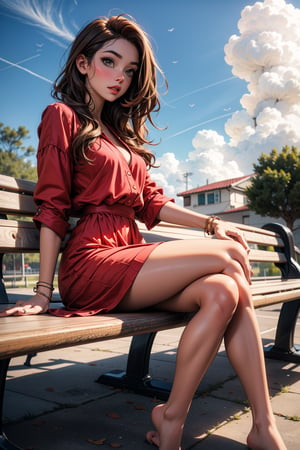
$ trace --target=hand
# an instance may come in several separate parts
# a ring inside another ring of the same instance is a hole
[[[249,255],[250,249],[244,236],[243,232],[229,223],[217,219],[214,223],[214,232],[215,236],[219,239],[230,240],[230,239],[240,243],[246,251],[243,258],[243,251],[240,255],[240,259],[238,258],[237,260],[242,267],[246,278],[249,284],[252,284],[252,280],[253,272],[249,260]]]
[[[235,227],[231,225],[227,222],[219,220],[215,220],[213,225],[214,227],[214,232],[215,236],[219,239],[232,239],[238,242],[244,247],[248,254],[250,251],[249,247],[242,231]]]
[[[46,298],[39,295],[32,296],[28,301],[17,301],[15,305],[12,305],[0,311],[0,317],[5,317],[13,315],[16,316],[32,315],[37,314],[44,313],[48,311],[49,303]]]

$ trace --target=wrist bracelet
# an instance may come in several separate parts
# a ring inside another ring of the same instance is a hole
[[[33,290],[35,294],[40,295],[46,298],[50,304],[51,301],[51,296],[49,296],[40,291],[35,287],[34,286]]]
[[[38,281],[36,284],[36,288],[38,288],[40,286],[47,288],[53,292],[54,290],[53,284],[51,284],[47,282],[42,281]]]
[[[211,216],[207,219],[204,230],[206,234],[211,235],[215,234],[214,233],[214,229],[213,225],[216,220],[220,220],[220,217],[216,216],[212,215],[214,216]]]

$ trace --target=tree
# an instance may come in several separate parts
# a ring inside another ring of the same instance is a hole
[[[296,219],[300,218],[300,153],[296,147],[291,147],[285,146],[280,153],[274,148],[269,155],[262,153],[258,160],[258,164],[253,164],[255,175],[250,186],[246,188],[245,192],[248,198],[249,207],[258,214],[264,216],[269,216],[284,219],[288,227],[292,230]]]
[[[23,143],[23,140],[29,137],[29,132],[25,126],[20,126],[16,129],[6,126],[2,123],[0,123],[0,173],[11,176],[25,179],[36,180],[37,177],[36,172],[36,168],[26,159],[34,154],[35,150],[31,145],[26,147]]]

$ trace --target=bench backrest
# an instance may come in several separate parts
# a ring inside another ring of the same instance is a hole
[[[35,186],[35,182],[18,179],[0,174],[0,254],[13,252],[20,253],[39,252],[39,233],[32,221],[36,208],[33,198],[33,194]],[[284,278],[299,277],[299,266],[296,261],[296,252],[292,234],[289,229],[279,224],[267,224],[262,229],[234,223],[234,225],[242,229],[251,248],[250,259],[252,263],[260,262],[273,263],[279,267]],[[147,231],[144,225],[140,224],[140,229],[148,242],[175,239],[198,238],[202,236],[199,230],[164,223],[160,223],[154,230]]]

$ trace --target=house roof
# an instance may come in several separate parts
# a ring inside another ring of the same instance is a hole
[[[245,206],[241,206],[236,208],[234,208],[220,212],[219,214],[220,214],[224,215],[223,214],[239,212],[245,211],[249,211],[250,209],[246,204]]]
[[[242,177],[233,178],[216,182],[208,184],[189,190],[178,193],[177,196],[182,196],[197,193],[210,191],[218,189],[222,189],[227,188],[233,186],[243,180],[245,180],[250,178],[254,175],[250,174],[252,175],[240,176]]]

